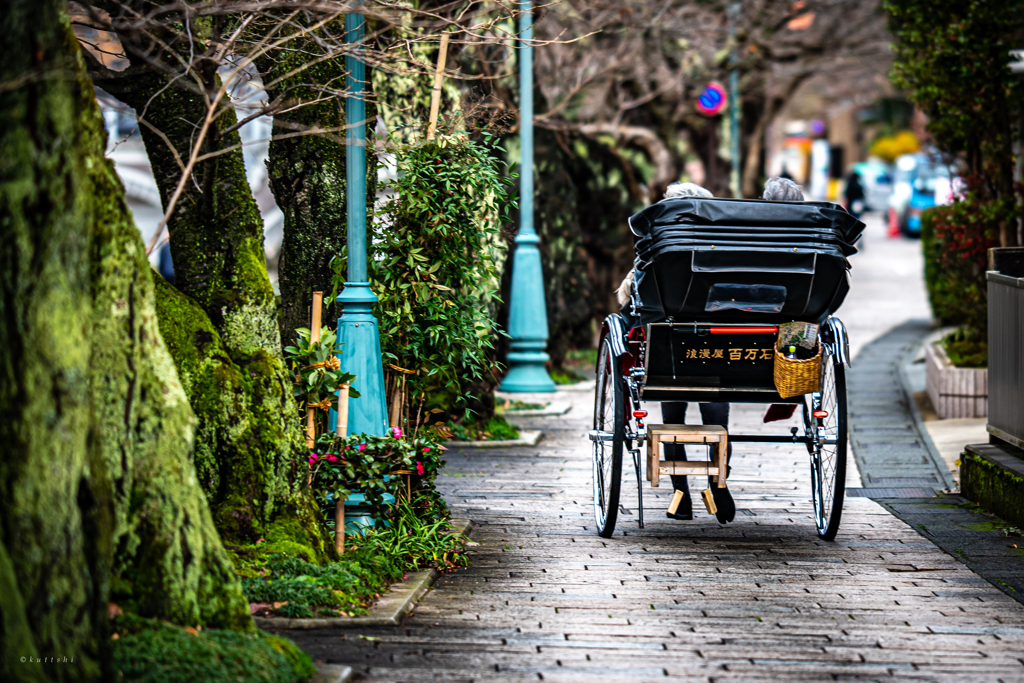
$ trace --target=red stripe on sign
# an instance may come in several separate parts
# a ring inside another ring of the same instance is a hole
[[[713,327],[710,328],[710,334],[773,334],[779,329],[775,326],[723,327]]]

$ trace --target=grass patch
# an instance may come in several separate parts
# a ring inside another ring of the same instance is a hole
[[[495,416],[483,421],[469,419],[459,422],[449,421],[446,426],[453,438],[461,441],[504,440],[513,440],[519,438],[519,430],[514,426],[510,424],[502,416]]]
[[[560,368],[552,368],[549,375],[556,385],[565,385],[574,384],[585,381],[587,378],[569,367],[564,367]]]
[[[206,630],[179,627],[168,623],[127,614],[117,618],[114,623],[113,662],[116,680],[143,683],[219,683],[225,681],[252,683],[298,683],[306,680],[315,673],[315,666],[309,657],[288,640],[259,631],[245,632],[212,629]]]

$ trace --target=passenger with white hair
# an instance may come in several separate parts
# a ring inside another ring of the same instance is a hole
[[[692,498],[689,492],[687,475],[671,475],[673,488],[683,493],[683,498],[674,510],[667,511],[667,518],[681,520],[692,520]],[[728,427],[729,411],[729,403],[699,403],[702,424]],[[670,184],[666,190],[664,199],[695,197],[704,198],[713,198],[713,194],[704,187],[688,182]],[[735,504],[728,488],[719,488],[711,483],[713,478],[709,477],[709,484],[721,519],[731,522],[735,514]],[[679,401],[663,401],[661,403],[663,424],[686,424],[685,420],[688,403]],[[687,461],[685,447],[681,444],[664,444],[665,461]],[[617,289],[618,300],[623,307],[630,299],[633,283],[632,269]],[[729,443],[727,457],[731,458],[732,447]]]
[[[801,188],[791,179],[780,177],[773,177],[766,181],[763,195],[763,199],[770,201],[796,201],[800,202],[805,201]]]

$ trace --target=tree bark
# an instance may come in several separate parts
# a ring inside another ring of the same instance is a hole
[[[104,156],[103,122],[62,2],[55,0],[14,0],[0,23],[7,46],[0,60],[0,81],[21,84],[0,94],[0,261],[0,440],[14,457],[0,459],[0,619],[2,623],[0,678],[6,680],[98,681],[110,679],[107,601],[112,598],[143,615],[191,625],[252,628],[246,601],[216,531],[191,461],[194,418],[157,329],[151,272],[111,163]],[[19,663],[22,656],[60,656],[74,660],[45,671]]]
[[[219,154],[197,165],[168,222],[176,288],[185,298],[173,296],[173,288],[158,288],[160,327],[198,419],[196,463],[219,530],[226,540],[245,543],[268,537],[278,509],[308,508],[314,504],[306,488],[305,445],[292,392],[292,377],[283,363],[276,302],[267,274],[263,248],[263,223],[246,178],[241,148],[222,152],[241,143],[238,131],[225,132],[238,121],[233,110],[223,114],[212,124],[202,152]],[[157,71],[144,72],[144,62],[132,57],[141,72],[126,76],[111,75],[99,85],[137,111],[150,125],[139,127],[165,208],[182,174],[166,139],[183,159],[187,159],[207,109],[201,97]],[[294,538],[313,561],[322,561],[330,542],[321,523],[312,547]],[[212,72],[204,86],[213,93],[220,83]],[[122,34],[121,39],[133,56],[132,36]]]

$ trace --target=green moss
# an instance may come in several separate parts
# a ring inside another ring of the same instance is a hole
[[[1024,527],[1024,479],[991,462],[972,452],[965,452],[961,457],[960,475],[962,492],[967,497],[1016,527]]]
[[[292,492],[292,480],[300,488],[305,465],[299,458],[304,444],[291,416],[296,413],[292,403],[283,401],[279,386],[275,384],[281,365],[277,356],[255,347],[246,364],[234,363],[226,352],[221,337],[199,305],[162,280],[156,289],[160,326],[184,382],[186,392],[198,419],[195,466],[210,502],[217,528],[229,542],[245,544],[269,536],[298,545],[281,552],[302,552],[312,560],[322,563],[333,549],[322,523],[307,512],[300,523],[295,523],[296,511],[313,505],[301,488]],[[264,333],[277,334],[274,328]]]
[[[144,683],[219,683],[225,681],[235,681],[247,683],[296,683],[307,680],[316,670],[312,661],[289,640],[259,631],[248,633],[208,629],[193,634],[183,628],[155,620],[149,620],[127,615],[116,619],[114,626],[119,638],[114,642],[113,659],[117,680]]]

